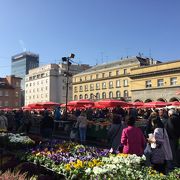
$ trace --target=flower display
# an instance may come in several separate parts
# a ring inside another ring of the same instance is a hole
[[[1,133],[0,136],[0,141],[3,142],[3,146],[4,146],[10,149],[17,149],[31,146],[35,144],[35,142],[27,136],[19,134],[7,133]]]
[[[135,155],[119,154],[114,155],[108,152],[110,150],[93,147],[88,146],[80,145],[76,143],[61,141],[54,141],[48,142],[41,144],[36,147],[32,149],[26,154],[25,159],[36,164],[39,164],[59,174],[63,174],[65,179],[86,179],[90,180],[97,179],[128,179],[137,180],[135,179],[143,180],[145,179],[150,180],[161,179],[159,180],[168,179],[173,179],[170,177],[180,177],[177,174],[177,170],[175,175],[171,173],[171,176],[167,176],[158,173],[150,168],[144,167],[143,163],[145,160],[145,156],[140,157]]]

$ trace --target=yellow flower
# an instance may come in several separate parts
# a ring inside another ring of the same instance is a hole
[[[79,160],[77,160],[77,162],[78,166],[83,167],[83,162]]]
[[[69,171],[71,170],[71,165],[70,164],[66,164],[65,167],[66,170]]]
[[[35,155],[38,156],[40,155],[40,152],[39,152]]]
[[[93,163],[92,162],[88,162],[88,165],[89,167],[93,167]]]

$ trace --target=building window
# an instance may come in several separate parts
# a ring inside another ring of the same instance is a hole
[[[81,95],[79,95],[79,99],[83,99],[83,96]]]
[[[43,87],[41,87],[41,91],[43,91]]]
[[[83,91],[83,87],[81,85],[79,88],[80,93],[81,92]]]
[[[102,84],[102,89],[106,89],[106,83],[104,81]]]
[[[100,94],[98,93],[96,93],[96,98],[97,100],[100,99]]]
[[[123,83],[124,87],[127,87],[128,85],[128,80],[126,79],[122,81],[124,82]]]
[[[80,78],[80,82],[82,82],[82,78]]]
[[[100,78],[99,77],[99,74],[96,74],[96,79]]]
[[[46,85],[48,83],[48,79],[46,79]]]
[[[102,94],[102,99],[106,99],[106,93],[104,91]]]
[[[147,84],[145,84],[146,88],[148,88],[152,87],[152,83],[151,80],[147,80],[145,83]]]
[[[120,98],[120,91],[117,91],[116,94],[116,98]]]
[[[124,69],[124,74],[127,74],[127,69]]]
[[[94,95],[91,93],[90,95],[90,99],[93,100],[94,99]]]
[[[177,77],[172,77],[174,78],[170,78],[170,85],[176,85],[177,83]]]
[[[26,87],[28,87],[28,83],[27,82]]]
[[[113,76],[112,75],[112,72],[109,72],[109,77]]]
[[[16,87],[19,87],[20,85],[20,83],[18,82],[16,82]]]
[[[120,80],[116,80],[116,87],[120,87]]]
[[[4,105],[7,106],[9,106],[9,102],[7,101],[5,101]]]
[[[105,78],[105,73],[102,73],[102,78]]]
[[[7,91],[5,91],[5,96],[9,96],[9,92]]]
[[[94,90],[94,84],[90,84],[90,89],[91,91]]]
[[[31,83],[29,84],[30,86],[31,88]]]
[[[48,87],[46,85],[46,90],[48,90]]]
[[[39,92],[39,89],[37,87],[37,92]]]
[[[85,94],[85,99],[88,99],[88,94]]]
[[[126,97],[127,99],[128,95],[128,91],[126,90],[124,90],[124,97]]]
[[[99,90],[100,88],[100,83],[96,83],[96,90]]]
[[[16,100],[15,105],[16,107],[20,105],[19,104]]]
[[[77,90],[77,86],[74,87],[74,91],[76,94]]]
[[[88,91],[88,85],[85,85],[85,91]]]
[[[74,94],[74,100],[77,100],[78,99],[76,94],[75,96]]]
[[[113,91],[109,92],[109,98],[113,98],[113,92],[111,92]]]
[[[16,98],[17,97],[19,97],[19,94],[17,90],[15,93]]]
[[[157,86],[160,87],[164,86],[164,80],[162,79],[158,79],[157,82]]]
[[[92,74],[90,77],[90,80],[94,79],[93,78]]]
[[[0,90],[0,96],[3,96],[3,92],[4,91]]]
[[[118,69],[116,72],[116,76],[120,75],[120,71]]]
[[[109,87],[110,89],[113,88],[113,81],[110,81],[109,83]]]

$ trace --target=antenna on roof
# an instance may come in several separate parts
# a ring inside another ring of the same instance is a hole
[[[104,60],[104,56],[103,58],[104,54],[105,53],[101,52],[101,60],[103,64]]]
[[[149,58],[151,58],[151,48],[149,48]]]

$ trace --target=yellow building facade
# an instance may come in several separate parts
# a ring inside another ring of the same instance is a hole
[[[116,61],[112,62],[95,66],[83,72],[73,76],[73,98],[74,100],[85,99],[89,99],[96,100],[109,98],[120,99],[127,101],[131,101],[132,97],[131,90],[132,89],[131,84],[131,79],[130,77],[131,73],[131,69],[149,65],[152,61],[153,60],[143,58],[141,57],[134,57],[132,58],[123,59]],[[152,62],[155,63],[155,61]]]
[[[173,61],[144,67],[134,68],[131,69],[131,73],[130,77],[131,81],[130,83],[131,85],[131,89],[132,101],[141,101],[145,102],[152,101],[163,101],[167,102],[172,101],[180,101],[180,96],[176,93],[180,88],[180,60],[176,60],[178,61]]]

